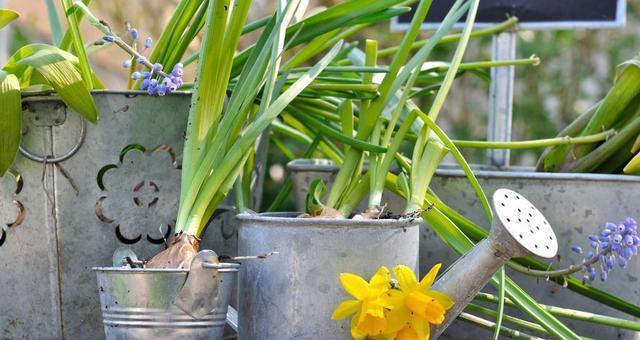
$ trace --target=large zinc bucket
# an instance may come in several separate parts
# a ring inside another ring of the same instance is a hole
[[[557,267],[565,267],[582,259],[570,250],[572,245],[588,246],[589,233],[597,234],[605,221],[617,222],[628,216],[640,219],[640,177],[635,176],[591,174],[539,173],[528,171],[518,171],[514,170],[504,171],[476,170],[475,174],[487,195],[500,188],[510,188],[526,196],[546,217],[554,228],[558,238],[560,264],[556,261],[546,261]],[[430,187],[444,202],[467,218],[488,230],[491,225],[462,170],[443,167],[436,172]],[[538,279],[508,270],[510,275],[523,289],[540,303],[629,319],[633,317],[582,296],[553,282]],[[287,164],[292,177],[295,202],[300,205],[304,203],[309,184],[313,179],[322,178],[329,188],[339,168],[332,162],[320,159],[300,159]],[[589,284],[635,304],[640,304],[640,261],[635,256],[624,269],[617,268],[611,272],[606,282],[594,281]],[[420,260],[422,272],[437,263],[443,263],[445,268],[460,258],[426,225],[420,232]],[[564,319],[564,323],[582,335],[603,339],[636,339],[640,336],[635,332],[599,325]],[[443,338],[491,337],[492,332],[457,321],[444,333]],[[403,211],[404,200],[385,190],[383,201],[391,212]]]
[[[191,94],[182,92],[156,98],[139,91],[93,91],[93,97],[101,117],[98,124],[84,123],[80,115],[69,108],[56,96],[43,94],[23,98],[23,151],[19,154],[13,167],[18,176],[8,174],[0,178],[0,338],[23,339],[102,339],[104,335],[92,266],[111,265],[114,250],[126,245],[141,258],[148,258],[165,248],[164,239],[173,234],[179,201],[182,150]],[[218,254],[236,256],[237,242],[232,198],[220,205],[226,212],[219,214],[210,224],[200,245],[204,249],[214,249]],[[256,155],[254,198],[259,198],[267,143],[261,143]]]
[[[240,265],[232,263],[220,263],[218,264],[203,264],[205,268],[218,271],[219,279],[218,283],[217,306],[212,312],[202,318],[194,318],[174,305],[174,300],[184,286],[189,271],[184,269],[139,269],[104,267],[93,269],[97,274],[98,287],[105,334],[107,340],[126,339],[207,339],[218,340],[223,338],[227,312]]]
[[[258,254],[276,251],[281,253],[268,261],[244,263],[240,273],[239,310],[239,338],[249,340],[274,339],[350,339],[349,320],[333,321],[331,317],[333,310],[344,300],[354,298],[345,293],[339,280],[340,273],[353,273],[369,279],[383,264],[389,268],[398,264],[404,264],[415,270],[418,266],[419,220],[366,220],[295,218],[296,213],[282,214],[241,214],[236,217],[239,221],[238,250],[240,254]]]

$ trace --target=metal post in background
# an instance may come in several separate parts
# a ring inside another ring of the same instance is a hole
[[[490,141],[511,141],[513,96],[514,90],[515,69],[514,66],[492,67],[491,74],[492,82],[490,87],[489,108],[488,131],[487,139]],[[511,31],[494,35],[493,40],[492,60],[508,60],[515,59],[516,53],[516,40],[517,36],[515,32]],[[510,153],[509,149],[494,150],[487,151],[488,164],[501,168],[508,167],[510,159]]]
[[[0,30],[0,65],[4,65],[4,63],[8,60],[9,56],[9,42],[11,26],[10,24],[9,26],[4,28],[5,29]],[[0,8],[4,8],[6,4],[5,5],[5,0],[0,0]]]

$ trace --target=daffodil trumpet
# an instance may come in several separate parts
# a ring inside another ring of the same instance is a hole
[[[380,267],[368,282],[359,276],[351,273],[344,273],[339,276],[344,290],[354,298],[343,302],[333,312],[332,319],[341,320],[351,317],[350,324],[351,336],[355,339],[363,339],[367,337],[389,339],[408,339],[425,340],[430,339],[430,325],[438,325],[443,323],[445,319],[445,314],[455,303],[449,296],[431,288],[441,266],[437,263],[419,283],[415,274],[408,266],[398,265],[393,268],[394,280],[390,272],[385,266]]]

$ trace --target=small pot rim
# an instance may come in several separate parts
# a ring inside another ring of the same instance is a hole
[[[417,226],[423,221],[422,218],[406,219],[407,218],[397,219],[358,220],[350,219],[318,218],[302,218],[296,217],[303,212],[269,212],[256,214],[244,213],[236,215],[236,219],[243,221],[261,222],[270,225],[276,224],[277,226],[302,224],[323,227],[329,226],[334,228],[345,227],[404,227],[416,225]]]
[[[96,272],[108,272],[131,273],[151,274],[156,273],[187,273],[190,271],[187,269],[169,268],[139,268],[117,267],[92,267],[92,270]],[[235,272],[239,271],[241,264],[239,263],[226,262],[216,263],[204,263],[203,266],[205,268],[212,269],[216,269],[221,272]]]

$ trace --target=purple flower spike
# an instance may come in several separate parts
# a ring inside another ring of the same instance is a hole
[[[616,234],[612,237],[612,241],[617,244],[620,244],[621,243],[623,238],[622,235],[618,234]]]
[[[156,92],[158,96],[164,96],[167,92],[167,87],[164,85],[161,85],[157,86]]]
[[[575,245],[571,247],[571,250],[576,253],[581,254],[583,252],[581,247],[577,246],[575,246]]]
[[[634,242],[633,236],[627,234],[624,238],[623,240],[625,245],[628,246],[633,246]]]
[[[621,268],[625,268],[626,264],[627,264],[627,260],[625,258],[621,257],[618,258],[618,263]]]
[[[591,234],[588,236],[589,240],[593,241],[597,241],[599,240],[598,236],[594,235],[595,234]]]
[[[594,271],[590,272],[589,271],[588,277],[590,281],[594,281],[596,278],[596,272]]]
[[[606,265],[607,270],[611,270],[614,266],[615,260],[613,256],[610,256],[607,258]]]
[[[605,281],[607,280],[607,273],[606,271],[602,271],[600,274],[600,280],[604,282]]]
[[[150,80],[149,79],[145,79],[141,82],[140,86],[141,90],[147,90],[149,86],[150,82]]]

